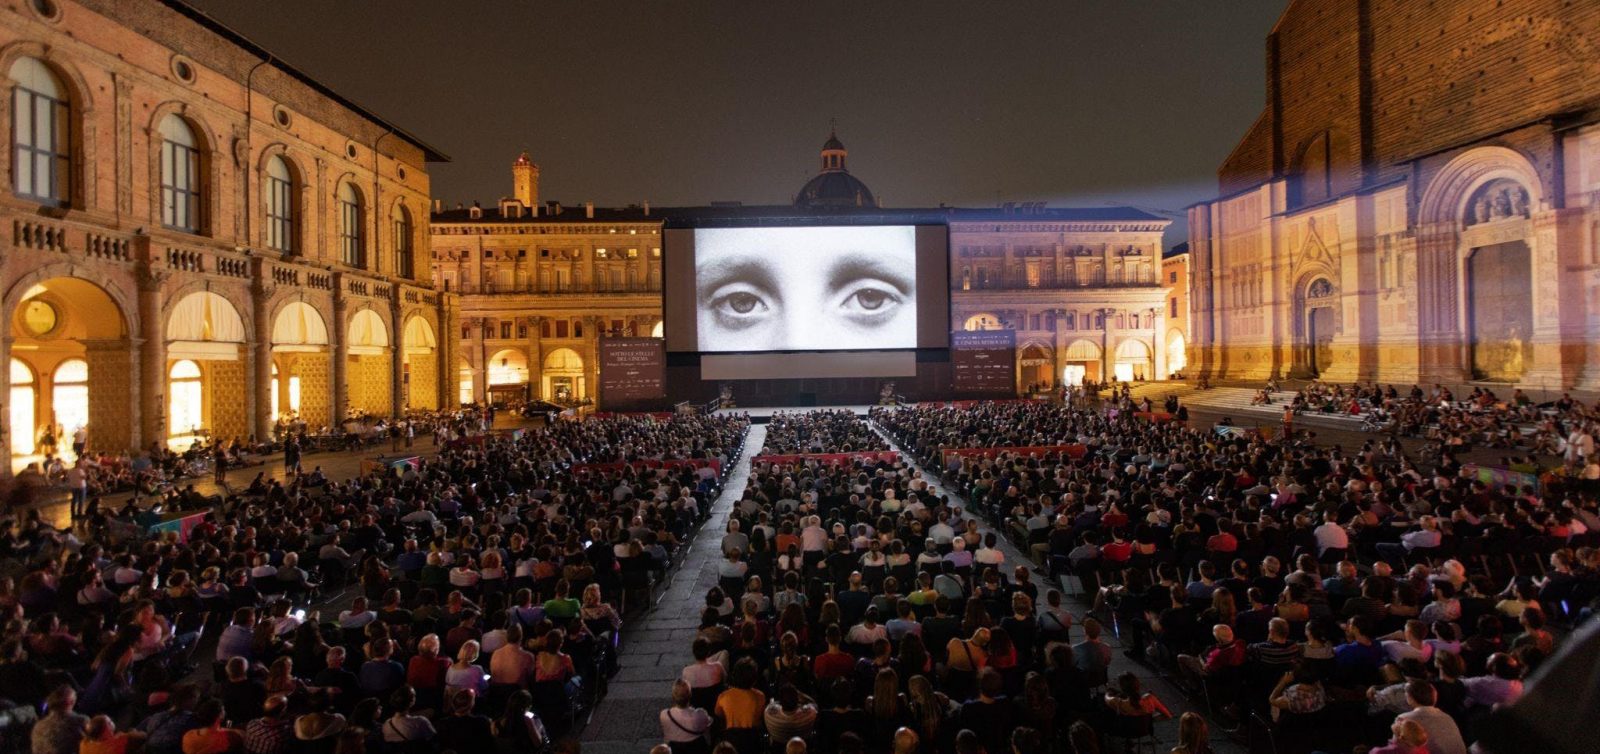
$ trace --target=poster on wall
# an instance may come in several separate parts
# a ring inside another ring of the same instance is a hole
[[[957,331],[952,334],[951,349],[953,372],[953,390],[958,393],[1011,394],[1015,392],[1015,332],[1010,330],[980,330],[976,331]]]
[[[599,348],[600,374],[600,398],[603,404],[613,406],[665,398],[665,364],[663,340],[658,338],[605,337],[600,339]]]

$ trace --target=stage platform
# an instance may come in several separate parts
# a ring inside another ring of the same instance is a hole
[[[869,409],[874,406],[864,404],[857,405],[797,406],[743,407],[731,409],[717,409],[712,413],[721,415],[732,414],[748,414],[753,423],[763,424],[767,422],[773,414],[815,411],[834,411],[847,410],[861,417],[866,417]]]

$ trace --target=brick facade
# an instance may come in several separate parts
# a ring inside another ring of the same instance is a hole
[[[444,159],[436,151],[181,3],[162,0],[56,0],[57,14],[43,17],[32,2],[0,6],[0,74],[27,58],[45,67],[63,97],[69,166],[58,178],[66,200],[36,196],[13,182],[15,148],[0,149],[0,290],[7,292],[0,305],[13,331],[0,342],[0,360],[18,359],[34,372],[50,368],[40,357],[89,359],[90,443],[100,450],[121,451],[165,439],[168,351],[204,362],[208,392],[219,400],[207,408],[216,435],[266,435],[271,427],[268,359],[274,358],[273,315],[288,296],[303,298],[334,331],[336,309],[371,307],[439,320],[442,301],[427,278],[429,162]],[[196,144],[195,227],[166,227],[162,201],[163,121],[170,115],[182,122]],[[232,306],[244,329],[212,342],[170,342],[169,327],[177,304],[196,290],[218,293]],[[276,157],[291,167],[289,249],[268,246],[266,165]],[[343,184],[355,188],[361,203],[360,264],[346,264],[340,253],[338,191]],[[13,315],[37,301],[51,303],[62,326],[31,332]],[[0,133],[14,140],[14,80],[3,75]],[[338,401],[331,395],[302,404],[311,423],[332,423]],[[333,333],[323,359],[344,357],[341,337]],[[411,249],[413,274],[405,278],[397,250]],[[239,358],[207,360],[206,353],[236,347]],[[73,328],[85,319],[99,323],[96,333]],[[39,422],[45,421],[48,396],[41,393]]]
[[[1219,170],[1219,199],[1190,208],[1196,366],[1212,376],[1256,379],[1275,374],[1392,382],[1493,380],[1544,390],[1600,386],[1600,298],[1600,113],[1591,106],[1600,96],[1600,5],[1552,0],[1460,0],[1454,3],[1389,0],[1294,0],[1266,41],[1266,102],[1263,112]],[[1512,280],[1515,300],[1503,307],[1498,286],[1473,283],[1474,270],[1493,269]],[[1489,264],[1502,253],[1524,260],[1509,268]]]

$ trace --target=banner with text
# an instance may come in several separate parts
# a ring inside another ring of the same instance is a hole
[[[663,399],[665,395],[665,373],[664,340],[656,338],[605,337],[601,339],[599,345],[600,375],[600,398],[604,404],[613,406],[637,402]]]
[[[951,353],[953,372],[953,391],[961,393],[1015,394],[1015,332],[1010,330],[953,331],[951,342]]]

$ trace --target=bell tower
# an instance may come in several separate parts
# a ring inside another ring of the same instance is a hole
[[[524,150],[513,163],[513,180],[514,186],[513,197],[526,206],[537,212],[539,197],[539,180],[540,170],[537,164],[533,163],[528,153]]]

